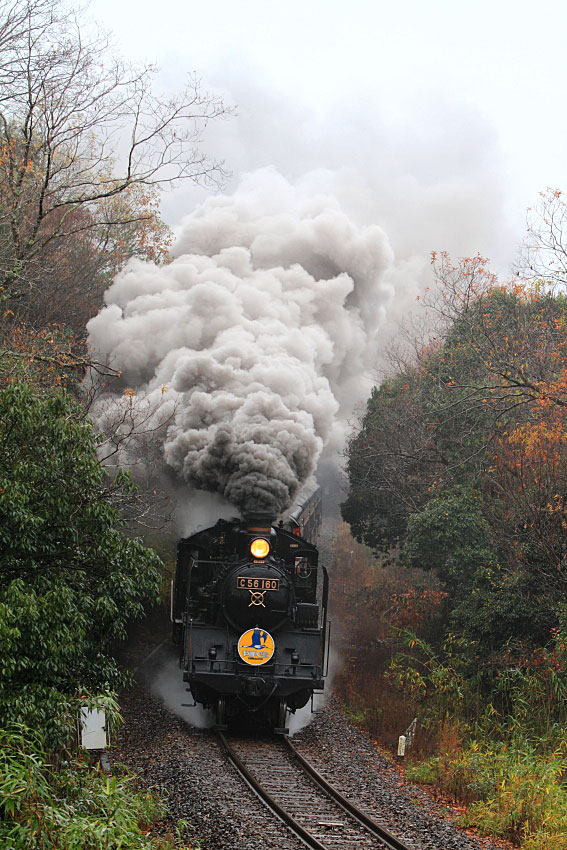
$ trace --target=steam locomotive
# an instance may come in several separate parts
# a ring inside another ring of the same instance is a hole
[[[275,732],[285,734],[287,715],[306,705],[315,692],[322,689],[327,671],[329,622],[327,616],[328,576],[325,567],[319,564],[315,542],[321,521],[321,494],[318,490],[305,503],[298,505],[288,519],[274,526],[267,515],[251,515],[242,520],[224,520],[179,542],[171,608],[174,641],[180,644],[183,676],[196,703],[215,710],[217,728],[226,728],[234,719],[247,715],[266,721]]]

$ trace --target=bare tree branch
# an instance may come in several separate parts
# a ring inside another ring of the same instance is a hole
[[[19,297],[40,284],[41,256],[52,243],[69,238],[99,222],[104,204],[137,187],[170,187],[185,180],[201,183],[218,183],[226,176],[222,163],[207,156],[200,145],[208,122],[231,114],[219,97],[204,90],[198,77],[190,76],[184,89],[176,96],[164,96],[155,92],[155,70],[152,66],[134,67],[113,55],[107,36],[96,31],[92,36],[78,13],[67,11],[61,0],[33,0],[25,2],[0,2],[0,299]],[[107,229],[132,220],[130,214],[103,221]]]

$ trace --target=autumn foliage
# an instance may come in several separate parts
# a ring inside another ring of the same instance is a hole
[[[413,778],[432,783],[469,804],[462,822],[502,836],[533,850],[566,846],[564,826],[567,807],[564,780],[567,770],[563,731],[567,722],[567,486],[567,267],[562,239],[566,208],[560,192],[543,195],[541,208],[553,233],[531,228],[527,253],[533,263],[511,282],[499,282],[480,255],[453,263],[446,253],[432,257],[436,282],[421,300],[431,332],[398,357],[395,371],[374,390],[346,455],[350,487],[342,512],[357,537],[379,553],[397,552],[397,574],[405,574],[410,586],[390,597],[397,604],[385,612],[399,642],[374,669],[379,684],[361,685],[362,701],[345,684],[345,697],[354,707],[354,717],[378,734],[400,732],[411,715],[419,717],[418,752],[432,751],[413,771]],[[444,598],[438,606],[427,606],[430,592],[414,582],[420,570],[437,577]],[[431,620],[419,618],[420,602]],[[357,661],[348,673],[356,677]]]
[[[481,257],[467,258],[455,264],[444,254],[432,257],[437,286],[423,298],[435,329],[415,359],[373,391],[359,430],[352,438],[348,452],[350,491],[342,511],[358,537],[381,551],[400,544],[403,560],[435,571],[448,584],[450,620],[492,653],[506,640],[545,642],[557,620],[566,584],[567,464],[567,302],[564,295],[537,281],[498,282]],[[507,605],[504,612],[500,600],[506,595]]]
[[[21,320],[36,326],[44,322],[65,322],[81,333],[86,321],[100,308],[103,291],[128,258],[134,255],[154,261],[165,259],[171,234],[159,217],[159,190],[185,180],[216,184],[223,175],[222,164],[209,158],[201,148],[202,133],[209,120],[228,113],[220,98],[201,90],[198,78],[190,76],[179,92],[165,95],[155,91],[155,67],[130,65],[113,52],[108,37],[85,20],[84,10],[74,9],[59,0],[0,3],[0,284],[0,306],[7,307]]]

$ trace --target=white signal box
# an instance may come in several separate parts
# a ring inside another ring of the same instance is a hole
[[[81,708],[81,740],[82,746],[89,750],[102,749],[106,748],[107,744],[107,738],[105,726],[105,711],[100,709],[90,710],[86,708]]]

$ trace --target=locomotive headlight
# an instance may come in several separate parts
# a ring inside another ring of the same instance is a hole
[[[251,555],[255,558],[261,559],[267,557],[270,551],[270,544],[266,539],[262,538],[256,538],[251,542],[250,547],[250,551]]]

